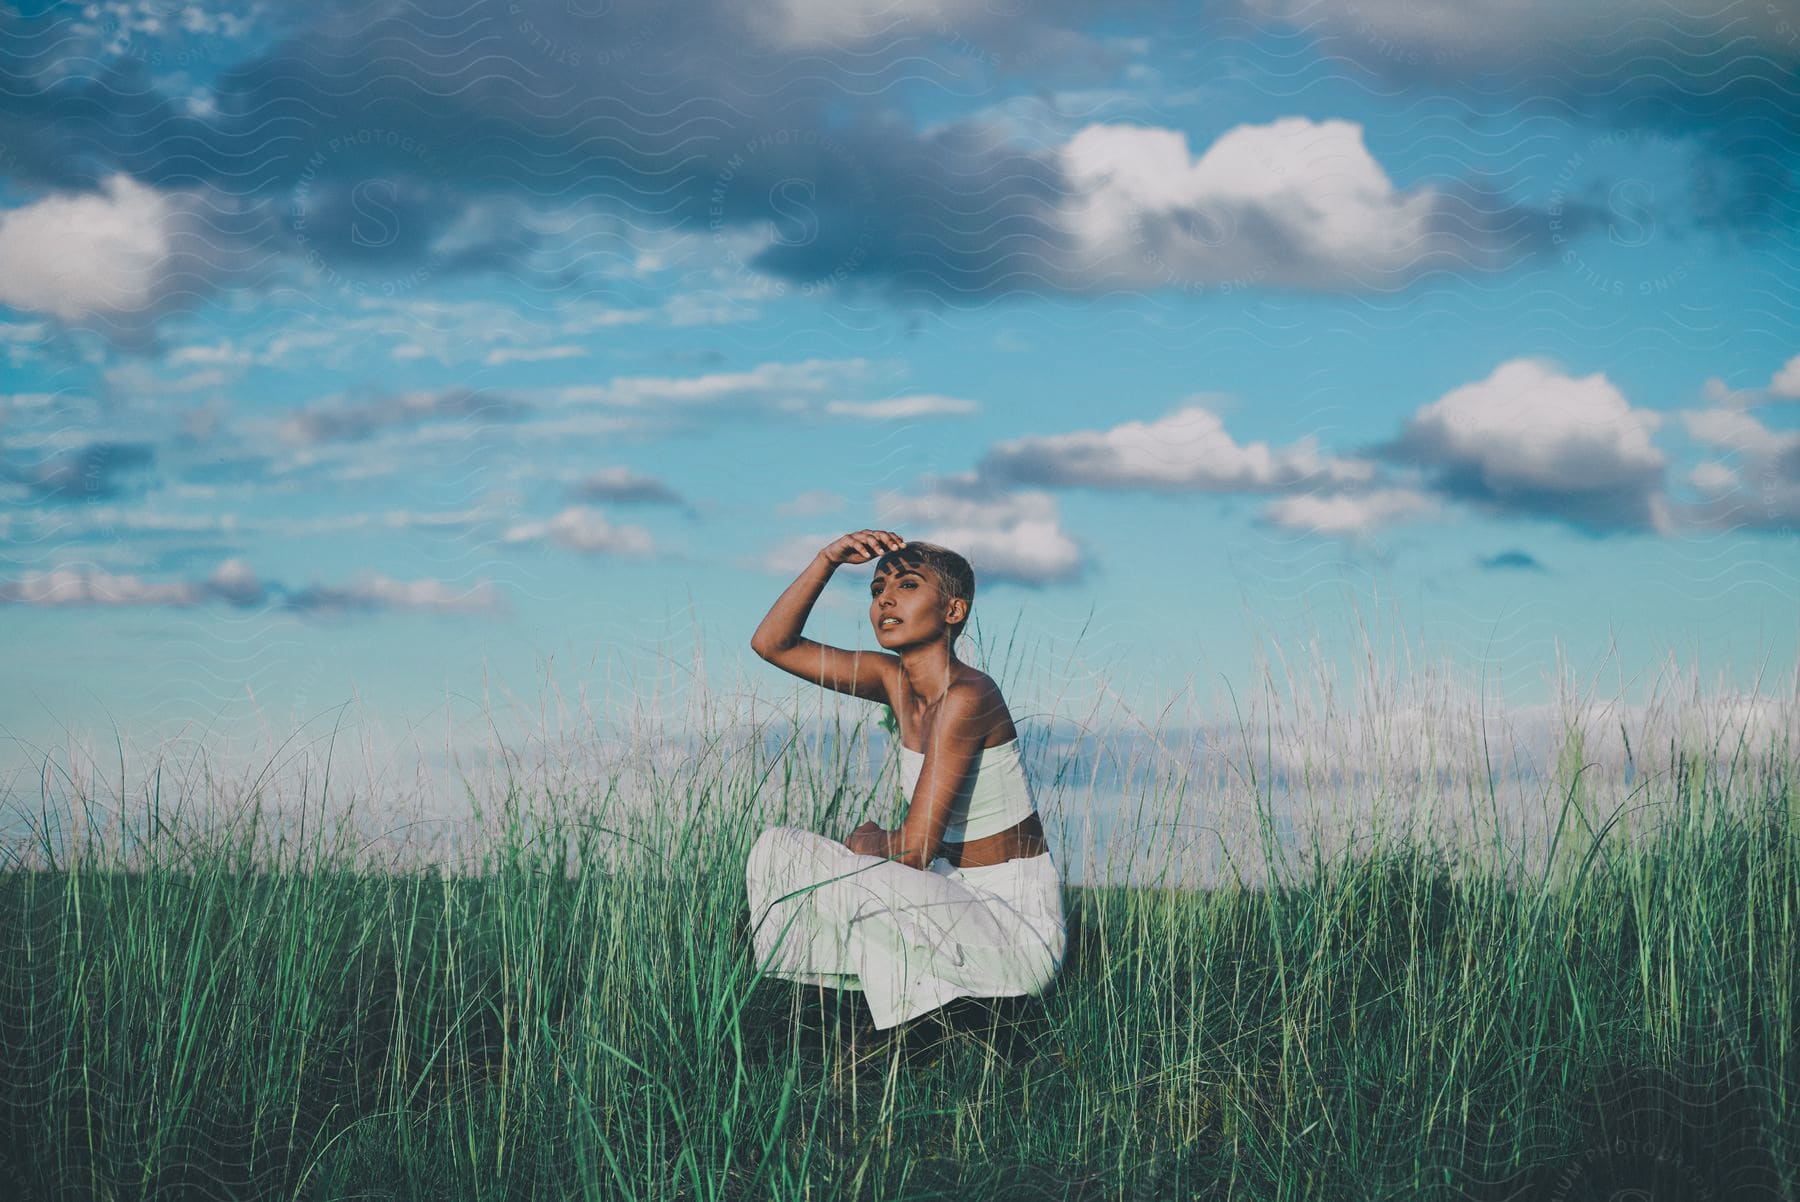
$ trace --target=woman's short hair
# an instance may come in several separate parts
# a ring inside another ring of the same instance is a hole
[[[900,548],[886,553],[877,562],[874,570],[877,575],[897,564],[909,567],[926,567],[936,577],[940,591],[949,597],[964,599],[967,608],[964,623],[955,627],[956,634],[960,634],[967,620],[967,612],[972,610],[975,593],[975,578],[973,570],[967,559],[954,551],[936,544],[919,541],[909,541]]]

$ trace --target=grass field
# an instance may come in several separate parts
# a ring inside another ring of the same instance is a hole
[[[223,820],[172,822],[168,796],[151,796],[144,821],[107,832],[79,815],[19,846],[0,888],[0,1196],[27,1198],[1559,1198],[1780,1198],[1800,1195],[1800,813],[1790,704],[1771,739],[1635,745],[1629,772],[1602,788],[1577,739],[1545,782],[1554,842],[1528,871],[1413,835],[1322,846],[1297,877],[1202,890],[1108,886],[1069,890],[1070,955],[1053,993],[1021,1004],[965,1006],[881,1040],[867,1029],[859,998],[753,979],[744,908],[743,857],[768,815],[748,799],[780,795],[788,822],[841,814],[848,769],[790,751],[740,770],[706,765],[663,783],[656,805],[703,820],[665,824],[660,845],[621,854],[635,836],[619,786],[584,795],[504,794],[477,817],[482,851],[456,868],[382,862],[350,821],[299,830],[249,802]]]

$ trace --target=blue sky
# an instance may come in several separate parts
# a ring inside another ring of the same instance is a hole
[[[11,670],[0,700],[5,763],[30,763],[72,730],[292,729],[352,697],[403,725],[512,698],[527,716],[545,688],[657,697],[694,679],[787,687],[747,652],[748,635],[792,574],[836,534],[871,524],[959,547],[978,568],[978,632],[994,663],[1012,633],[1030,653],[1015,682],[1042,718],[1104,692],[1151,720],[1174,698],[1248,686],[1272,648],[1357,672],[1367,628],[1392,657],[1443,658],[1525,704],[1550,696],[1557,671],[1607,672],[1627,690],[1671,662],[1731,689],[1792,689],[1800,580],[1800,245],[1800,14],[1756,0],[1695,17],[1672,3],[1255,0],[1197,5],[959,0],[226,6],[142,1],[22,7],[0,14],[0,618]],[[857,570],[842,571],[808,632],[841,645],[871,645]]]

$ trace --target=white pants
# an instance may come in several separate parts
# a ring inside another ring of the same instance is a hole
[[[877,1029],[891,1028],[961,997],[996,997],[1040,994],[1052,983],[1065,955],[1065,932],[1058,872],[1049,853],[989,867],[958,869],[939,857],[925,871],[850,851],[843,843],[790,826],[764,830],[749,853],[746,876],[754,947],[760,972],[788,980],[864,991]]]

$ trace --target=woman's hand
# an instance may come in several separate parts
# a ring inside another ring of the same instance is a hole
[[[845,841],[845,845],[854,853],[885,858],[891,854],[888,845],[888,832],[871,820],[864,823],[853,831]]]
[[[844,535],[827,546],[819,553],[833,564],[859,564],[867,562],[904,545],[905,540],[895,533],[881,530],[861,530]]]

